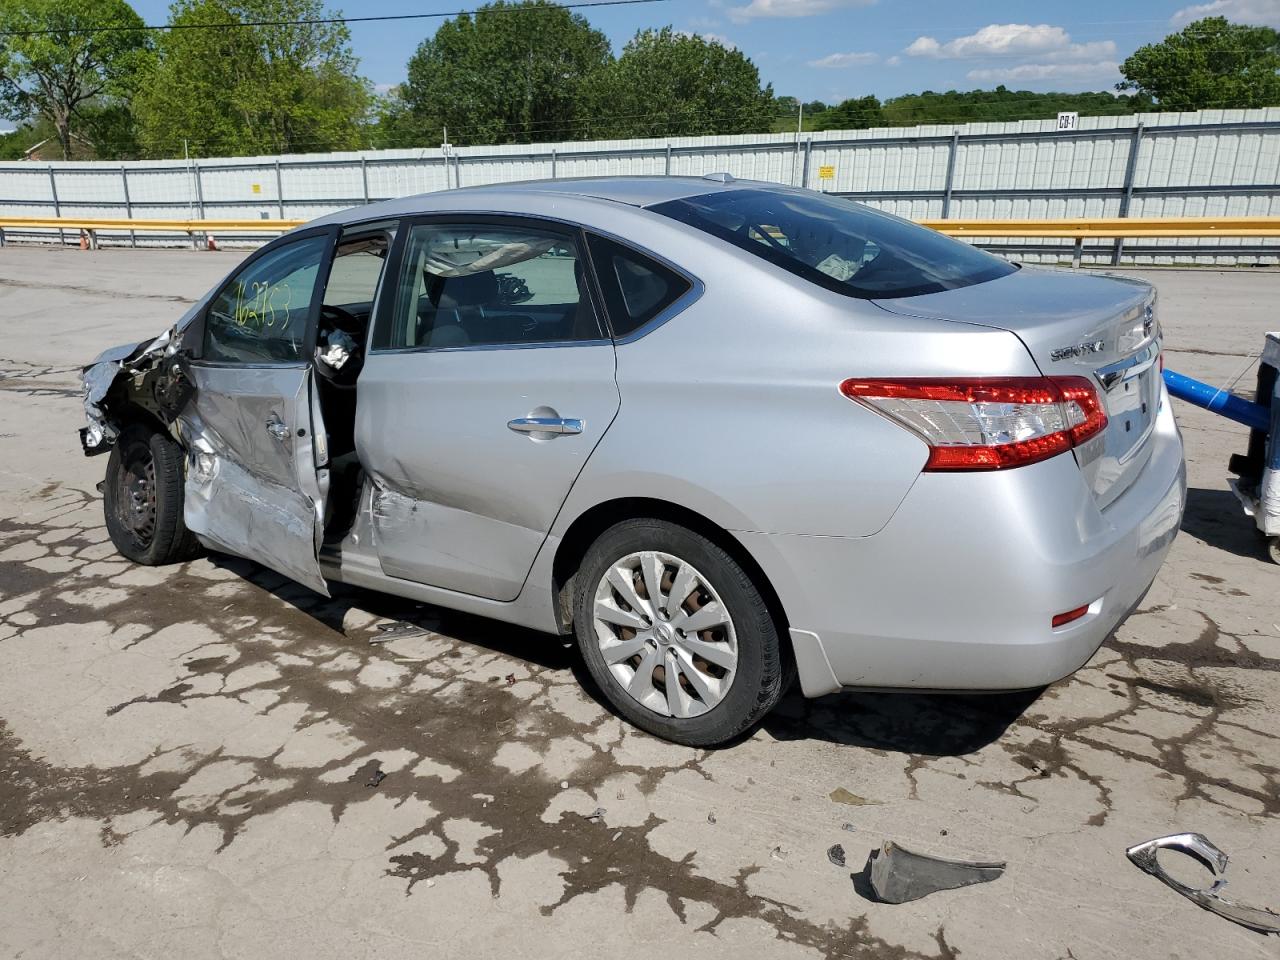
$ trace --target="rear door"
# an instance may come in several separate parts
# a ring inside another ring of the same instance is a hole
[[[184,514],[187,527],[218,548],[252,559],[327,596],[328,589],[318,564],[328,475],[318,470],[325,460],[324,431],[314,390],[312,363],[321,284],[327,275],[337,230],[320,230],[268,246],[239,270],[211,301],[204,317],[199,357],[189,367],[195,394],[180,420],[188,455]]]
[[[420,219],[399,233],[388,276],[396,278],[379,305],[371,347],[359,383],[355,446],[373,485],[371,507],[376,547],[383,572],[391,576],[501,601],[515,599],[574,481],[619,409],[613,344],[603,330],[579,230],[543,221],[484,217]]]

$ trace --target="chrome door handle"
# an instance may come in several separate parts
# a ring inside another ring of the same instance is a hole
[[[513,431],[523,433],[544,433],[556,435],[565,435],[582,434],[584,427],[584,421],[577,419],[541,417],[525,417],[514,419],[508,422],[508,427]]]
[[[279,441],[287,440],[291,436],[291,432],[285,423],[276,416],[274,414],[265,421],[266,430],[273,438]]]

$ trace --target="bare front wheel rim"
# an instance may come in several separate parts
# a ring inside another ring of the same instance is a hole
[[[145,547],[150,544],[155,532],[157,512],[157,500],[154,458],[145,446],[128,449],[117,480],[116,511],[121,523],[139,544]]]
[[[682,719],[703,715],[721,703],[733,684],[738,663],[738,644],[730,612],[707,578],[689,562],[662,551],[639,551],[612,562],[599,581],[593,600],[593,631],[607,669],[632,699],[659,715]]]

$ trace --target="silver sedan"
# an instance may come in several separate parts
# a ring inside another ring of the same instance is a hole
[[[1161,380],[1161,337],[1153,290],[1144,283],[1018,266],[879,211],[821,194],[720,177],[562,180],[452,191],[364,206],[320,219],[262,247],[156,340],[110,350],[86,370],[86,453],[110,452],[104,489],[106,523],[119,552],[143,564],[172,563],[205,548],[249,557],[324,594],[339,581],[575,638],[591,675],[617,711],[648,732],[690,745],[731,741],[764,717],[795,677],[811,698],[846,688],[997,690],[1043,686],[1079,668],[1144,596],[1179,527],[1186,491],[1182,444]]]

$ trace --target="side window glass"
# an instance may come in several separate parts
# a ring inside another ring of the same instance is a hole
[[[591,234],[589,242],[603,291],[606,307],[615,338],[624,338],[655,318],[688,291],[692,285],[686,278],[648,257],[617,242]]]
[[[320,236],[287,244],[257,259],[238,274],[215,298],[207,311],[204,334],[203,359],[214,361],[252,363],[292,363],[304,360],[308,321],[314,297],[318,271],[330,241],[328,237]]]
[[[451,348],[592,340],[603,336],[587,288],[581,254],[576,240],[567,232],[509,225],[418,224],[410,231],[397,284],[391,325],[375,332],[374,349]]]
[[[340,308],[346,312],[360,317],[367,322],[378,287],[390,244],[390,234],[377,233],[351,239],[343,238],[337,246],[322,300],[323,305]]]

